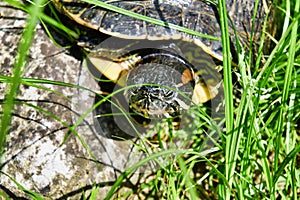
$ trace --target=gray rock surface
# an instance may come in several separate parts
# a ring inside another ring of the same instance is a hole
[[[37,84],[48,89],[44,89],[26,85],[21,85],[18,95],[19,103],[15,106],[11,127],[9,132],[0,170],[8,174],[25,188],[36,192],[50,199],[79,199],[83,190],[90,191],[93,183],[97,183],[101,188],[97,199],[103,199],[112,184],[128,164],[128,160],[134,161],[130,157],[132,151],[132,143],[128,141],[118,141],[102,137],[94,129],[92,112],[88,114],[76,129],[77,136],[72,134],[65,140],[68,130],[84,112],[92,106],[94,100],[93,93],[78,89],[50,84]],[[28,61],[25,66],[24,77],[58,81],[75,84],[80,84],[94,90],[99,90],[96,83],[80,62],[71,56],[63,49],[55,46],[38,24],[30,51]],[[23,12],[9,6],[1,1],[0,6],[0,75],[11,75],[19,43],[27,15]],[[0,190],[4,191],[12,197],[26,197],[7,176],[0,174]],[[3,100],[8,85],[0,82],[0,99]],[[84,147],[82,141],[87,144],[88,149]],[[2,111],[2,105],[0,105],[0,111]]]

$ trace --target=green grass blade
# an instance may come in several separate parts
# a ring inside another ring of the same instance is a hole
[[[295,54],[297,38],[298,24],[298,20],[295,19],[295,21],[292,26],[290,42],[287,65],[286,72],[284,78],[284,84],[282,92],[282,99],[280,113],[277,125],[278,134],[277,135],[275,143],[275,160],[274,165],[275,163],[274,169],[277,170],[279,162],[280,149],[283,129],[286,122],[286,116],[288,116],[287,110],[288,111],[289,110],[288,106],[288,102],[292,79],[292,73],[294,69]],[[299,1],[297,1],[296,4],[295,9],[295,13],[299,13]]]
[[[233,100],[232,77],[231,60],[230,43],[230,39],[228,27],[228,23],[226,7],[226,0],[218,0],[218,5],[220,17],[220,21],[222,37],[223,61],[224,88],[225,104],[225,115],[226,133],[225,162],[225,176],[228,181],[229,185],[221,194],[226,195],[221,198],[230,199],[231,189],[232,184],[235,165],[235,161],[237,154],[236,152],[238,148],[237,143],[237,135],[233,131],[233,119],[234,121],[233,114],[234,109],[233,106]]]
[[[188,170],[187,167],[187,166],[183,158],[179,157],[178,160],[179,165],[182,172],[185,175],[184,179],[184,183],[188,189],[189,195],[190,193],[190,198],[193,200],[199,199],[199,198],[195,189],[195,185],[194,180],[193,181],[190,177],[191,171],[190,166]]]
[[[300,144],[298,144],[285,158],[275,173],[273,177],[274,177],[273,180],[273,184],[277,184],[276,183],[278,180],[281,175],[282,177],[283,172],[288,164],[297,156],[298,153],[299,155],[300,149]]]
[[[18,188],[23,191],[26,195],[27,196],[34,200],[44,200],[44,198],[40,195],[37,193],[33,191],[25,189],[23,186],[10,176],[7,174],[1,171],[0,172],[1,173],[6,176],[17,185]]]
[[[101,187],[95,184],[94,183],[92,189],[89,199],[92,200],[96,200],[97,198],[98,193],[99,193],[100,188]]]

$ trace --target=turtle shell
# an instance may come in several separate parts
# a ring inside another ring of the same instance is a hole
[[[194,36],[165,26],[159,26],[142,20],[105,9],[98,6],[81,1],[71,0],[53,0],[54,4],[58,10],[80,25],[98,31],[114,39],[102,41],[100,45],[89,42],[95,38],[88,38],[83,45],[87,53],[88,63],[113,83],[112,88],[106,92],[104,82],[99,82],[103,94],[113,94],[120,88],[123,92],[121,96],[116,98],[116,104],[127,102],[119,107],[124,108],[128,107],[128,113],[132,111],[142,117],[141,124],[150,119],[160,117],[168,117],[175,118],[181,115],[183,109],[187,109],[192,104],[206,103],[217,95],[222,82],[216,67],[217,61],[222,61],[222,47],[220,39],[221,35],[218,11],[215,3],[206,1],[184,0],[109,1],[101,1],[148,17],[164,21],[166,25],[171,24],[183,27],[217,39],[209,39],[205,37]],[[235,38],[233,32],[235,31],[242,42],[246,44],[251,33],[254,33],[254,39],[260,36],[263,17],[265,13],[266,1],[259,2],[255,21],[251,24],[256,0],[227,0],[227,9],[232,22],[230,27],[232,46],[235,46]],[[108,124],[112,121],[117,122],[123,121],[112,117],[108,122],[98,122],[102,124]],[[103,115],[106,109],[101,107],[99,115]],[[112,108],[111,113],[115,112]]]
[[[98,30],[102,33],[120,38],[129,39],[167,40],[176,39],[192,42],[203,49],[207,53],[216,58],[222,61],[222,46],[220,40],[213,40],[202,37],[194,36],[166,27],[160,26],[112,11],[104,9],[95,5],[89,4],[82,1],[70,0],[53,0],[54,4],[58,10],[66,15],[70,18],[83,26]],[[109,4],[152,18],[161,20],[167,23],[173,24],[198,32],[205,35],[220,39],[221,35],[219,21],[218,11],[215,4],[207,1],[179,0],[148,0],[144,1],[102,1]],[[227,0],[227,9],[232,22],[231,25],[237,32],[242,42],[246,44],[252,32],[252,21],[255,4],[255,0],[241,0],[241,1]],[[261,0],[258,5],[256,20],[253,25],[254,38],[259,38],[261,31],[263,17],[267,11],[263,9],[268,7],[266,1]],[[234,42],[233,30],[231,27],[232,39]]]

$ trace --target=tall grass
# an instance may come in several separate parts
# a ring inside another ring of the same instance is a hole
[[[235,84],[232,80],[233,70],[231,64],[227,14],[225,0],[219,0],[218,4],[222,32],[224,93],[225,97],[226,130],[222,134],[222,139],[216,146],[205,153],[199,152],[197,146],[191,149],[185,150],[172,149],[167,151],[163,149],[128,168],[119,177],[115,182],[108,193],[106,199],[114,198],[117,192],[124,198],[143,190],[148,189],[150,195],[159,194],[164,198],[171,199],[181,199],[185,198],[196,199],[232,199],[298,199],[300,194],[300,165],[299,161],[300,143],[300,113],[299,99],[300,95],[300,68],[299,1],[291,2],[287,0],[281,5],[279,14],[283,16],[282,34],[279,34],[278,40],[265,31],[260,39],[260,46],[256,62],[252,63],[251,57],[252,51],[247,52],[243,47],[237,49],[239,61],[235,72],[238,77],[240,97],[233,94]],[[22,76],[28,50],[30,46],[36,23],[42,15],[44,0],[39,0],[29,7],[24,7],[13,1],[7,1],[13,5],[28,12],[29,15],[19,48],[19,52],[14,68],[12,77],[1,77],[0,82],[9,82],[10,86],[3,104],[3,112],[1,116],[0,139],[0,157],[5,145],[5,137],[8,132],[15,101],[14,100],[20,84],[23,80]],[[169,156],[174,155],[174,160],[158,169],[151,180],[140,185],[140,190],[124,193],[120,190],[123,181],[131,175],[137,169],[152,160]],[[161,25],[177,29],[191,34],[204,35],[159,21],[142,17],[97,1],[83,0],[106,8]],[[264,55],[262,49],[270,37],[276,44],[269,55]],[[20,189],[34,199],[41,199],[42,197],[25,189],[17,182]],[[67,127],[72,131],[86,116],[82,115],[73,127]],[[95,199],[99,188],[96,184],[92,191],[92,195]],[[72,33],[73,37],[77,37],[76,33],[64,28],[65,32]],[[264,21],[264,31],[269,22],[267,17]],[[47,21],[60,26],[47,17],[43,17]],[[7,199],[7,195],[0,191],[0,196]],[[203,168],[210,169],[203,172],[196,171]],[[65,87],[76,87],[66,83]],[[88,145],[82,141],[83,145],[88,149]],[[58,84],[56,81],[49,84]],[[40,83],[46,83],[39,79]],[[54,118],[57,116],[48,114]],[[200,123],[198,120],[193,123]]]

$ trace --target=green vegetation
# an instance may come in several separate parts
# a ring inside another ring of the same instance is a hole
[[[277,38],[266,32],[261,37],[257,58],[254,63],[251,57],[256,53],[251,51],[246,51],[244,46],[237,48],[238,60],[238,67],[232,67],[231,63],[227,19],[225,0],[218,0],[222,33],[222,43],[224,48],[223,73],[224,82],[225,124],[226,130],[218,130],[218,123],[206,115],[198,109],[193,113],[201,119],[194,121],[195,135],[192,148],[185,150],[164,149],[161,142],[157,152],[132,166],[120,175],[111,188],[107,195],[107,199],[111,199],[116,193],[120,199],[145,191],[151,196],[158,196],[164,199],[217,199],[272,199],[299,199],[300,193],[300,73],[300,30],[299,26],[300,10],[300,2],[287,0],[277,6],[279,19],[282,19],[282,26],[279,22]],[[50,18],[43,13],[45,2],[41,0],[34,1],[34,4],[24,5],[13,0],[5,0],[10,4],[29,13],[26,27],[23,33],[12,77],[0,75],[0,83],[10,83],[5,100],[1,105],[0,148],[0,159],[5,145],[5,139],[8,132],[13,110],[16,103],[15,98],[20,84],[25,84],[31,87],[38,87],[47,90],[46,84],[54,84],[69,87],[79,87],[71,84],[54,81],[22,78],[28,51],[33,37],[37,19],[47,22],[63,32],[68,32],[67,37],[74,38],[78,37],[76,31],[69,30],[58,22]],[[173,156],[167,165],[161,165],[150,180],[140,184],[138,189],[127,192],[120,190],[123,181],[132,174],[135,170],[149,162],[161,158],[167,158],[169,154]],[[70,132],[80,139],[85,149],[95,158],[90,151],[88,146],[80,136],[81,135],[74,130],[95,107],[93,106],[72,125],[67,124],[52,113],[37,107],[35,108],[63,124]],[[213,141],[215,146],[204,153],[200,151],[202,143],[201,134],[205,133],[205,128],[221,135],[219,140]],[[32,191],[28,191],[7,174],[0,172],[4,175],[9,177],[25,195],[33,199],[43,199],[42,196]],[[263,48],[270,38],[275,44],[268,56],[263,53]],[[90,199],[96,199],[100,187],[96,183],[91,190]],[[0,189],[0,198],[9,199],[8,195]],[[82,195],[85,200],[88,196],[89,191],[83,191]],[[233,73],[238,77],[238,83],[233,82]],[[264,29],[268,25],[268,15],[264,21]],[[236,89],[241,96],[233,96]],[[162,136],[165,129],[159,129]],[[98,5],[103,6],[101,2],[94,2]],[[143,144],[139,148],[144,149]],[[241,86],[236,88],[236,84]]]

